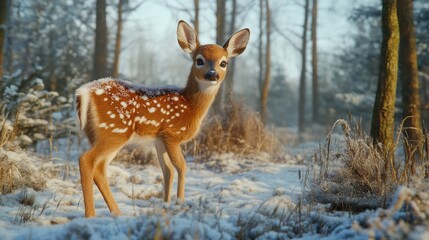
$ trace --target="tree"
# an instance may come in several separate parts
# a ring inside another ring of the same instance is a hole
[[[264,77],[263,86],[261,90],[261,119],[264,124],[266,122],[267,108],[267,104],[269,91],[270,81],[271,60],[270,47],[271,22],[271,15],[270,11],[269,0],[265,0],[266,6],[266,39],[265,63],[265,72]]]
[[[235,58],[233,58],[229,60],[228,66],[228,70],[227,75],[225,80],[226,82],[226,99],[227,105],[231,105],[233,101],[233,85],[234,81],[235,65]],[[229,34],[231,37],[233,33],[234,34],[235,29],[235,25],[237,13],[237,0],[232,0],[232,8],[230,24],[230,28]]]
[[[7,9],[7,5],[8,0],[0,0],[0,84],[2,83],[2,78],[4,73],[3,66],[3,54],[4,44],[6,36],[6,29]],[[2,89],[2,86],[0,85],[0,89]]]
[[[313,122],[317,122],[319,118],[319,113],[318,115],[319,107],[319,98],[318,75],[318,68],[317,41],[317,0],[313,0],[312,13],[312,22],[311,27],[312,37],[311,35],[312,41],[312,108],[313,106],[312,116]]]
[[[117,14],[118,20],[117,18],[117,23],[116,40],[115,47],[114,59],[113,68],[112,77],[117,78],[119,77],[119,63],[121,47],[121,38],[122,26],[123,20],[122,22],[122,17],[123,9],[122,11],[123,5],[123,0],[118,0]]]
[[[306,96],[305,97],[306,90],[306,48],[307,38],[308,18],[309,0],[305,0],[304,12],[304,22],[303,26],[302,45],[301,51],[302,59],[301,64],[302,62],[300,78],[299,95],[299,107],[298,124],[299,132],[302,133],[305,131],[305,114]]]
[[[260,90],[260,94],[262,93],[263,73],[264,66],[263,61],[263,36],[264,32],[263,21],[264,17],[263,8],[263,0],[259,0],[259,28],[258,47],[258,63],[259,67],[258,76],[258,85]],[[260,95],[260,98],[262,98],[262,95]]]
[[[400,39],[399,52],[399,75],[402,85],[402,108],[404,120],[404,133],[408,141],[406,143],[410,144],[413,149],[421,145],[422,138],[421,129],[420,99],[419,92],[419,83],[417,65],[417,60],[416,43],[413,19],[413,4],[412,0],[398,0],[397,5],[397,13],[399,24]]]
[[[93,79],[98,79],[106,76],[107,70],[107,35],[106,12],[106,0],[97,0],[96,5],[96,19],[95,40],[93,72]]]
[[[193,20],[194,29],[197,34],[199,34],[199,11],[200,9],[199,4],[199,0],[194,0],[194,22]]]
[[[216,5],[216,43],[220,45],[224,44],[225,38],[225,17],[226,5],[224,0],[217,0]],[[219,112],[221,110],[223,103],[224,85],[221,85],[218,91],[217,95],[213,104],[213,108],[215,112]]]
[[[57,89],[62,96],[71,93],[77,85],[91,78],[94,30],[91,24],[95,14],[95,4],[85,0],[60,1],[50,0],[34,0],[30,1],[13,1],[9,6],[7,25],[7,42],[4,56],[5,70],[9,77],[3,79],[5,86],[12,84],[19,86],[22,81],[30,81],[36,77],[42,79],[46,88],[51,91]]]
[[[396,96],[398,61],[399,31],[397,12],[396,0],[382,0],[382,41],[380,57],[380,65],[378,83],[375,101],[373,109],[373,114],[371,126],[371,136],[376,144],[381,143],[384,150],[388,154],[392,154],[394,147],[394,127],[395,129],[394,115]]]

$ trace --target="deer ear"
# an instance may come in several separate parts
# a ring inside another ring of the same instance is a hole
[[[240,55],[245,50],[249,40],[250,36],[250,30],[247,28],[239,31],[232,35],[226,42],[223,46],[223,47],[228,54],[228,57],[234,57]]]
[[[180,20],[178,24],[177,31],[178,42],[180,46],[184,51],[188,53],[192,53],[193,51],[199,47],[199,42],[197,37],[197,33],[195,31],[189,24],[182,20]]]

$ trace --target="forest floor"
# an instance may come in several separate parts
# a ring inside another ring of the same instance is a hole
[[[162,175],[158,165],[137,165],[113,161],[108,170],[108,178],[116,199],[123,215],[119,217],[112,217],[99,191],[95,191],[96,218],[85,219],[77,160],[66,161],[63,153],[49,158],[20,150],[16,151],[0,150],[0,155],[17,164],[8,173],[14,174],[15,169],[26,169],[18,173],[20,178],[32,178],[33,182],[44,181],[43,188],[35,190],[29,187],[18,189],[9,194],[0,195],[0,239],[238,239],[288,239],[292,238],[315,239],[362,239],[387,236],[395,238],[404,236],[414,239],[424,239],[429,236],[427,220],[415,225],[405,225],[399,219],[407,214],[392,206],[387,209],[368,210],[358,214],[341,211],[329,211],[329,205],[308,203],[307,198],[311,181],[303,159],[314,151],[315,145],[307,143],[293,148],[281,162],[272,161],[269,155],[262,154],[246,158],[230,154],[219,155],[201,164],[188,157],[188,170],[186,178],[186,201],[179,205],[174,204],[177,180],[174,183],[172,204],[167,204],[162,201]],[[397,200],[404,194],[412,195],[413,190],[404,187],[398,190]]]

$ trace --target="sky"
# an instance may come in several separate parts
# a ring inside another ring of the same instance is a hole
[[[194,1],[159,0],[161,1],[146,0],[137,10],[128,15],[124,28],[124,49],[120,66],[122,72],[131,72],[130,54],[134,54],[140,42],[144,42],[145,47],[154,52],[153,69],[161,74],[168,70],[162,66],[170,66],[186,55],[182,52],[177,43],[176,31],[177,23],[181,18],[191,24],[191,17],[188,11],[182,11],[177,9],[192,9]],[[274,30],[272,36],[272,62],[273,66],[279,67],[283,70],[289,81],[297,83],[301,67],[301,54],[293,45],[300,47],[304,12],[303,8],[304,0],[272,0],[270,2],[274,23],[291,41],[286,40]],[[344,0],[319,0],[318,23],[318,49],[320,62],[326,57],[333,56],[342,48],[350,44],[350,40],[346,36],[355,30],[348,18],[354,8],[371,0],[360,0],[356,1]],[[250,61],[245,65],[250,68],[257,63],[256,58],[259,29],[258,23],[259,1],[255,0],[238,1],[239,8],[245,9],[246,14],[240,16],[237,22],[237,30],[246,27],[250,28],[251,36],[246,53],[239,57],[240,61]],[[200,29],[199,39],[203,43],[213,43],[215,38],[215,1],[201,0]],[[307,35],[310,39],[310,29]],[[310,18],[309,27],[311,22]]]

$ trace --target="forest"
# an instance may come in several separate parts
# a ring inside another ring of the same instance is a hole
[[[341,0],[92,0],[0,0],[0,239],[357,239],[426,239],[429,235],[429,49],[429,2],[425,0]],[[189,85],[198,84],[195,103],[203,105],[206,97],[201,81],[216,85],[216,89],[193,135],[190,125],[174,128],[181,114],[190,119],[199,114],[191,111]],[[172,111],[171,124],[149,120],[149,115],[135,117],[133,121],[123,121],[127,128],[119,128],[106,120],[129,118],[127,109],[138,113],[138,103],[127,97],[135,93],[149,111],[167,115],[163,107]],[[217,44],[225,58],[212,60],[220,62],[220,67],[213,67],[211,60],[217,53],[204,54],[204,44]],[[105,97],[104,102],[112,100],[108,106],[94,100],[119,85],[128,91]],[[120,138],[132,126],[132,136],[157,139],[153,142],[137,143],[133,137]],[[174,149],[172,133],[187,135]],[[81,162],[90,156],[98,162],[91,168]],[[207,74],[213,70],[226,72],[215,80]],[[197,76],[206,66],[212,68],[201,80]],[[97,106],[109,115],[103,123]],[[114,148],[114,143],[121,147],[112,154],[105,149]],[[110,127],[115,134],[104,135],[103,130]],[[142,135],[135,130],[138,124],[144,126]],[[86,171],[92,177],[85,186]],[[87,90],[92,97],[84,98]]]

